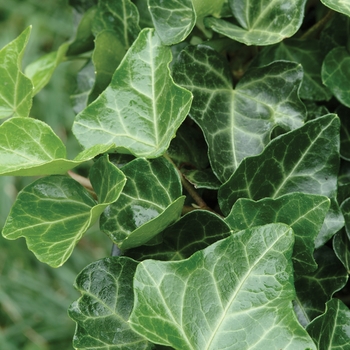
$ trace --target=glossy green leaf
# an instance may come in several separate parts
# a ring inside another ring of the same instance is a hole
[[[235,203],[225,221],[230,227],[235,232],[256,226],[272,223],[284,223],[288,225],[293,229],[295,236],[295,241],[293,253],[293,262],[296,273],[312,271],[316,270],[317,266],[313,258],[313,254],[315,246],[314,241],[322,226],[326,214],[329,208],[330,200],[326,197],[301,193],[293,193],[282,196],[277,199],[266,198],[259,201],[254,201],[242,198]]]
[[[342,13],[348,16],[350,16],[350,5],[348,1],[346,0],[321,0],[322,3],[326,6],[330,8],[335,11]]]
[[[233,24],[225,20],[214,18],[209,18],[205,19],[205,24],[213,30],[230,38],[248,45],[269,45],[274,44],[294,35],[301,26],[304,15],[304,7],[307,0],[297,0],[286,3],[284,0],[261,0],[257,3],[248,2],[244,0],[230,0],[229,2],[234,16],[238,24]]]
[[[4,122],[0,127],[0,159],[1,157],[0,173],[2,175],[31,176],[57,174],[63,174],[76,166],[93,158],[97,155],[108,151],[113,146],[109,145],[96,145],[82,152],[73,160],[66,159],[66,149],[63,143],[48,125],[36,119],[28,118],[15,117]]]
[[[349,274],[350,274],[350,240],[345,230],[340,231],[334,235],[333,240],[333,248],[336,255],[343,265]]]
[[[164,230],[160,235],[160,243],[152,246],[143,246],[128,250],[126,255],[138,260],[152,259],[163,260],[180,260],[188,258],[197,251],[205,248],[219,240],[227,237],[230,233],[230,229],[226,223],[218,216],[208,211],[196,210],[185,215],[175,223]]]
[[[284,224],[273,224],[246,230],[213,244],[207,248],[194,254],[187,260],[175,262],[163,262],[151,260],[145,260],[138,265],[134,279],[135,305],[129,321],[135,330],[155,343],[171,346],[176,349],[246,349],[316,349],[311,340],[296,319],[291,302],[294,297],[291,257],[294,239],[292,230]]]
[[[122,250],[124,250],[142,245],[164,230],[169,225],[179,219],[184,202],[184,197],[181,196],[182,189],[179,177],[172,164],[163,158],[155,159],[151,161],[142,158],[138,158],[125,165],[122,170],[128,180],[118,201],[108,207],[101,217],[100,223],[102,231],[106,233],[118,246]]]
[[[61,266],[70,256],[76,244],[85,232],[96,220],[106,207],[117,199],[126,181],[122,172],[108,161],[107,157],[101,157],[95,164],[91,171],[91,182],[100,201],[98,204],[82,186],[74,180],[66,176],[57,175],[41,178],[24,188],[19,194],[8,217],[2,232],[3,236],[8,239],[26,238],[28,248],[34,253],[39,260],[55,267]]]
[[[150,349],[150,343],[131,329],[128,323],[129,316],[133,307],[134,296],[133,293],[133,276],[136,269],[137,263],[130,259],[122,257],[116,258],[106,258],[93,263],[89,265],[80,272],[75,281],[75,287],[83,295],[69,307],[69,315],[77,324],[77,326],[73,340],[73,345],[75,349],[86,349],[115,350],[120,349],[141,350]]]
[[[322,68],[322,80],[325,85],[329,88],[337,99],[343,104],[348,107],[350,107],[350,71],[349,67],[350,61],[350,55],[345,47],[337,47],[327,54],[326,58],[324,60]]]
[[[326,310],[324,314],[318,317],[309,324],[306,329],[317,345],[318,350],[346,350],[349,348],[350,340],[350,310],[341,300],[334,298],[326,303]]]
[[[114,143],[117,150],[123,153],[131,153],[139,157],[143,156],[154,158],[163,154],[168,147],[171,140],[188,113],[192,99],[190,92],[174,84],[170,75],[168,65],[171,60],[171,52],[169,48],[162,45],[158,36],[150,29],[144,29],[127,53],[114,75],[111,83],[98,99],[91,104],[76,117],[73,127],[73,131],[80,143],[86,148],[99,144],[107,144]]]
[[[21,71],[22,58],[31,32],[31,27],[28,27],[14,40],[0,50],[0,75],[1,79],[0,90],[0,119],[12,116],[17,116],[28,117],[32,104],[32,98],[33,86],[31,80],[26,77]]]
[[[31,79],[34,86],[33,93],[32,91],[33,96],[37,94],[50,80],[54,72],[57,67],[64,59],[67,51],[69,47],[69,43],[65,43],[56,51],[52,52],[41,57],[26,67],[25,72],[26,76]]]
[[[300,323],[304,326],[306,326],[316,317],[323,313],[325,309],[325,303],[329,301],[335,292],[341,290],[345,285],[348,279],[347,273],[342,264],[338,259],[330,248],[324,246],[317,250],[316,251],[314,256],[318,266],[316,271],[303,274],[304,275],[298,274],[295,282],[296,296],[294,302],[294,307]]]
[[[315,100],[317,101],[328,100],[332,97],[332,93],[322,84],[321,73],[321,69],[324,55],[317,40],[289,39],[275,45],[264,48],[255,59],[252,64],[255,66],[261,66],[277,60],[284,60],[296,62],[302,65],[304,74],[303,79],[299,93],[301,98],[309,100]]]
[[[240,81],[234,90],[230,71],[226,63],[219,54],[209,47],[200,45],[196,46],[189,46],[182,52],[173,68],[175,81],[191,91],[195,97],[189,114],[199,125],[202,129],[209,147],[209,157],[214,173],[223,182],[227,180],[245,157],[260,153],[270,140],[270,135],[274,127],[278,125],[289,130],[302,126],[305,115],[305,108],[298,96],[298,90],[302,77],[302,70],[300,65],[290,62],[277,62],[265,67],[250,70]]]
[[[182,172],[184,176],[189,182],[193,184],[195,188],[203,188],[215,190],[218,190],[221,185],[221,183],[210,168],[202,170],[183,170]]]

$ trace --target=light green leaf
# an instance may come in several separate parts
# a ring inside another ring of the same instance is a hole
[[[82,186],[74,180],[68,177],[59,175],[41,178],[24,188],[19,194],[6,221],[2,234],[5,238],[13,240],[22,237],[26,238],[28,249],[32,251],[40,261],[44,262],[53,267],[59,267],[69,258],[76,244],[85,232],[96,220],[106,207],[117,199],[126,181],[122,172],[108,161],[107,157],[101,157],[95,164],[91,171],[91,182],[100,200],[99,205]],[[114,187],[109,187],[111,183]]]
[[[179,219],[184,202],[184,198],[181,194],[182,190],[179,177],[173,166],[163,158],[155,159],[151,161],[142,158],[138,158],[125,165],[122,170],[128,180],[124,189],[118,201],[108,207],[101,217],[100,223],[102,231],[106,233],[118,246],[122,250],[128,249],[142,245],[160,233],[168,226]]]
[[[350,274],[350,240],[345,230],[341,230],[334,235],[333,240],[333,248],[336,255],[343,265],[349,274]]]
[[[331,249],[326,246],[324,246],[317,250],[316,250],[314,255],[318,268],[316,271],[303,274],[304,275],[298,274],[296,277],[295,286],[297,295],[294,301],[294,307],[300,323],[305,327],[316,317],[322,314],[325,309],[325,303],[330,300],[332,296],[335,292],[340,290],[345,286],[348,279],[347,273],[342,264]]]
[[[304,99],[317,101],[328,100],[332,97],[332,93],[322,84],[321,75],[321,69],[324,55],[317,40],[311,40],[289,39],[275,45],[264,48],[258,55],[253,62],[253,66],[262,66],[277,60],[284,60],[296,62],[302,64],[304,75],[300,90],[300,97]]]
[[[350,310],[341,300],[334,298],[327,302],[325,313],[315,319],[308,325],[306,329],[316,344],[318,350],[346,350],[349,348],[350,340]]]
[[[160,235],[160,243],[155,245],[143,246],[128,250],[126,255],[138,260],[152,259],[163,260],[180,260],[188,258],[197,251],[205,248],[219,240],[227,237],[230,233],[230,229],[226,223],[218,216],[208,211],[196,210],[185,215],[179,220],[172,225],[166,228]]]
[[[346,0],[321,0],[322,3],[326,6],[330,8],[335,11],[342,13],[348,16],[350,16],[350,5],[348,1]]]
[[[122,257],[116,258],[106,258],[93,263],[84,268],[77,277],[75,283],[75,287],[83,295],[69,307],[68,314],[77,324],[77,326],[73,340],[73,345],[75,349],[90,349],[109,350],[126,349],[141,350],[150,349],[150,345],[148,341],[131,329],[128,323],[129,316],[133,307],[134,296],[133,291],[133,276],[136,269],[137,263],[130,259]]]
[[[21,63],[25,48],[27,44],[31,31],[31,27],[28,27],[14,40],[0,50],[0,75],[1,79],[0,90],[0,119],[12,116],[17,116],[28,117],[32,104],[32,98],[33,86],[31,80],[26,77],[21,71]]]
[[[237,25],[221,19],[211,18],[206,18],[204,22],[211,29],[232,39],[243,43],[247,45],[269,45],[274,44],[294,35],[301,26],[304,15],[304,9],[306,0],[297,0],[287,3],[283,0],[261,0],[257,3],[243,0],[229,0],[233,15],[237,21]]]
[[[144,29],[127,53],[114,75],[111,83],[98,99],[91,104],[76,117],[73,127],[73,131],[80,143],[86,148],[99,144],[109,144],[114,143],[117,150],[121,153],[130,153],[140,157],[155,158],[163,154],[168,147],[176,131],[185,118],[189,110],[192,99],[190,92],[174,84],[170,75],[168,65],[171,60],[171,50],[161,44],[159,37],[150,29]]]
[[[316,349],[313,343],[296,319],[291,302],[294,297],[291,257],[294,239],[292,230],[284,224],[273,224],[246,230],[213,244],[207,248],[194,254],[187,260],[175,262],[163,262],[151,260],[145,260],[138,265],[134,279],[135,305],[129,321],[134,329],[155,343],[171,346],[176,349],[186,350],[225,349],[239,350],[244,349]]]
[[[34,86],[33,93],[32,91],[33,96],[37,94],[50,80],[56,68],[64,59],[67,51],[69,47],[69,43],[65,43],[56,51],[50,53],[41,57],[26,67],[25,72],[26,76],[31,79]]]
[[[199,125],[202,129],[209,147],[209,157],[214,173],[223,182],[227,180],[245,157],[259,154],[270,140],[270,135],[274,127],[278,125],[288,130],[300,127],[305,117],[305,108],[299,99],[298,92],[302,77],[302,70],[300,65],[290,62],[277,62],[265,67],[250,70],[240,81],[234,90],[230,71],[226,63],[219,54],[207,46],[200,45],[196,46],[189,46],[182,52],[173,68],[175,81],[191,91],[195,97],[189,114]]]
[[[36,119],[28,118],[15,117],[4,122],[0,127],[0,156],[1,160],[0,167],[0,175],[31,176],[55,174],[63,174],[76,166],[93,158],[97,155],[106,152],[112,148],[112,145],[97,145],[83,151],[73,160],[66,159],[66,149],[63,143],[48,125]]]
[[[326,57],[323,62],[322,69],[322,80],[325,85],[329,88],[337,99],[343,104],[348,107],[350,107],[350,71],[349,67],[350,61],[350,55],[345,47],[337,47],[328,53]]]
[[[315,246],[314,241],[322,226],[326,214],[330,205],[330,200],[326,197],[301,193],[293,193],[282,196],[277,199],[266,198],[256,202],[254,201],[242,198],[235,203],[230,213],[224,220],[234,232],[237,232],[254,226],[258,226],[271,223],[284,223],[288,225],[293,229],[295,236],[295,241],[293,253],[293,262],[296,273],[314,271],[317,267],[313,254]]]

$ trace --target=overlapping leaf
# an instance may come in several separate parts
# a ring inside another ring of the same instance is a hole
[[[95,164],[91,171],[91,182],[100,201],[99,205],[81,185],[69,177],[60,175],[41,178],[24,188],[19,194],[2,231],[3,236],[8,239],[26,238],[28,248],[34,253],[39,260],[55,267],[61,266],[70,256],[76,244],[85,232],[96,220],[106,207],[117,199],[126,181],[122,172],[108,161],[107,157],[101,157]]]
[[[32,98],[33,86],[31,80],[26,77],[21,71],[21,62],[31,31],[31,27],[28,27],[14,40],[0,50],[0,75],[1,79],[0,90],[0,119],[12,116],[17,116],[28,117],[32,104]]]
[[[273,128],[278,125],[289,130],[302,126],[305,115],[305,109],[298,96],[298,90],[302,77],[302,70],[300,65],[290,62],[276,62],[268,66],[251,70],[242,78],[233,91],[231,74],[227,66],[220,56],[211,47],[201,46],[189,46],[182,52],[173,68],[175,81],[190,90],[194,96],[194,100],[190,112],[191,117],[199,124],[203,131],[209,147],[209,156],[212,167],[217,177],[223,182],[227,180],[245,157],[260,153],[268,142]]]
[[[163,154],[167,148],[177,129],[185,118],[189,110],[192,98],[190,92],[174,84],[170,76],[168,65],[171,60],[171,54],[170,49],[162,45],[158,36],[150,29],[144,29],[127,53],[114,75],[111,84],[98,98],[77,116],[73,126],[73,131],[81,144],[86,148],[99,144],[107,144],[114,143],[116,148],[124,153],[128,152],[138,156],[143,156],[154,158]]]
[[[0,156],[1,160],[0,167],[0,175],[32,176],[56,174],[62,174],[80,164],[93,158],[97,155],[106,152],[113,147],[110,145],[96,145],[82,152],[73,160],[66,159],[66,149],[63,143],[48,125],[36,119],[28,118],[14,117],[4,122],[0,127]]]
[[[321,0],[322,3],[326,6],[330,8],[335,11],[342,13],[348,16],[350,16],[350,6],[347,0]]]
[[[292,1],[287,3],[283,0],[262,0],[257,3],[253,3],[242,0],[230,0],[229,3],[231,7],[233,15],[237,21],[237,25],[225,20],[214,18],[207,18],[204,23],[215,31],[229,37],[234,40],[250,45],[270,45],[282,41],[282,40],[295,34],[301,25],[304,15],[304,7],[307,0],[300,0]]]
[[[182,190],[179,177],[173,166],[163,158],[159,158],[151,161],[142,158],[138,158],[125,165],[122,170],[128,180],[124,189],[118,201],[108,207],[101,217],[101,229],[123,250],[135,247],[142,245],[164,230],[168,226],[179,218],[184,202],[184,197],[180,195]]]
[[[266,198],[256,202],[248,199],[239,199],[234,205],[229,215],[224,220],[229,226],[235,232],[256,226],[272,223],[284,223],[288,225],[293,229],[295,236],[295,241],[293,253],[293,262],[296,273],[311,271],[315,270],[317,266],[313,258],[313,253],[315,246],[314,241],[322,226],[326,214],[329,208],[330,200],[326,197],[315,195],[309,195],[301,193],[293,193],[282,196],[277,199]]]
[[[82,296],[69,307],[69,315],[77,324],[77,326],[73,340],[73,345],[75,349],[99,349],[103,350],[118,349],[122,349],[143,350],[151,348],[149,342],[131,329],[127,321],[132,310],[134,297],[133,292],[133,276],[136,269],[137,263],[127,258],[122,257],[118,258],[106,258],[93,263],[84,268],[76,278],[75,287],[81,292]]]
[[[313,343],[304,330],[298,323],[292,309],[291,301],[294,296],[291,257],[294,240],[292,230],[284,224],[273,224],[246,230],[218,242],[203,250],[196,253],[186,260],[177,262],[163,262],[151,260],[145,260],[138,265],[134,278],[135,306],[130,317],[130,323],[135,330],[155,343],[171,346],[176,349],[243,349],[316,349]]]

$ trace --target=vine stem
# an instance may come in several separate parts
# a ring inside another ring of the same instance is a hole
[[[335,11],[329,10],[326,14],[321,20],[316,23],[303,34],[303,35],[299,38],[304,40],[307,39],[312,38],[317,36],[318,34],[324,27],[333,16]]]
[[[70,170],[69,169],[68,174],[72,179],[73,179],[79,183],[97,200],[97,196],[93,189],[93,188],[89,179],[78,174]]]

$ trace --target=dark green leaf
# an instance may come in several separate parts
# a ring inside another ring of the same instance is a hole
[[[132,328],[155,343],[171,346],[180,350],[229,349],[236,350],[247,349],[316,349],[313,343],[296,319],[291,302],[294,296],[291,257],[294,240],[292,230],[284,224],[273,224],[246,230],[213,244],[207,248],[196,253],[186,260],[175,262],[163,262],[151,260],[145,260],[138,265],[134,279],[135,305],[130,320]]]
[[[335,11],[342,13],[348,16],[350,16],[350,4],[345,0],[321,0],[322,3],[326,6],[330,8]]]
[[[349,275],[350,273],[350,241],[348,236],[345,230],[340,231],[334,235],[333,240],[333,248],[335,253],[338,258],[343,264]]]
[[[202,129],[209,147],[209,158],[215,174],[222,182],[227,180],[245,157],[260,153],[268,142],[273,128],[278,125],[288,130],[296,128],[301,126],[305,117],[305,109],[298,96],[298,90],[302,77],[301,66],[295,63],[287,62],[276,62],[268,66],[251,70],[242,78],[233,91],[231,74],[226,63],[219,54],[209,47],[200,45],[201,46],[189,46],[182,52],[173,68],[175,81],[193,92],[194,98],[190,114]]]
[[[83,295],[69,307],[69,315],[77,324],[73,342],[74,349],[88,349],[115,350],[119,349],[128,350],[141,350],[150,349],[150,345],[148,341],[133,331],[130,327],[128,323],[129,316],[132,310],[134,297],[133,292],[133,276],[136,269],[137,263],[130,259],[122,257],[116,258],[106,258],[93,263],[89,265],[80,272],[76,279],[75,287]]]
[[[345,222],[345,228],[349,238],[350,238],[350,198],[347,198],[341,205],[341,210],[344,216]]]
[[[340,154],[342,158],[348,161],[350,161],[350,109],[342,105],[340,105],[337,109],[336,111],[341,121],[340,136]]]

